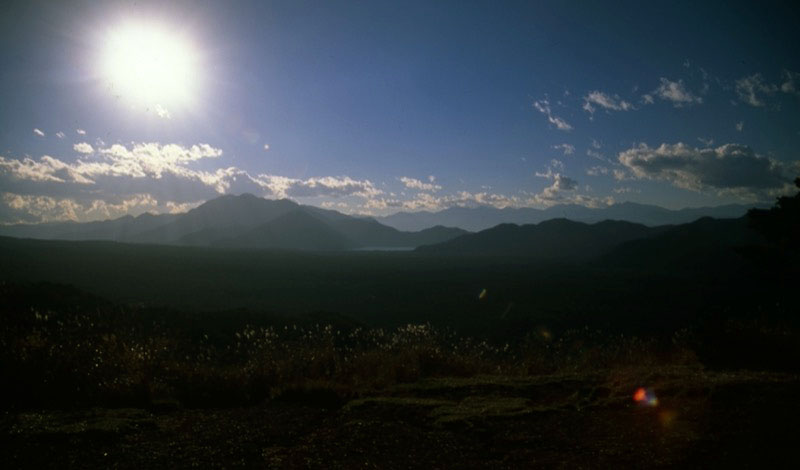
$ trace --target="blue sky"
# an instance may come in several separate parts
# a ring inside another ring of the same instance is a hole
[[[564,2],[346,2],[250,2],[3,2],[0,16],[0,223],[104,219],[129,213],[183,211],[219,194],[249,192],[269,198],[284,197],[345,212],[373,214],[485,204],[501,207],[545,207],[564,202],[596,206],[629,200],[672,208],[767,201],[792,189],[791,180],[800,173],[800,67],[798,15],[789,3],[672,2],[668,4]],[[180,43],[175,61],[191,63],[176,76],[171,62],[141,70],[130,54],[158,55]],[[151,43],[134,36],[133,46],[112,47],[120,32],[134,30],[160,38]],[[127,72],[143,74],[132,83]]]

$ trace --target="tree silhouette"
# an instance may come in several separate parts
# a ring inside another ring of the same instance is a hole
[[[779,249],[796,253],[800,247],[800,192],[792,196],[784,196],[777,198],[776,204],[771,209],[750,209],[747,214],[750,227],[761,233],[767,240],[775,244]],[[800,177],[794,179],[795,184],[800,190]]]

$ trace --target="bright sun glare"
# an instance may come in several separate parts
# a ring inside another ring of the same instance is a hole
[[[130,25],[114,31],[109,34],[102,61],[102,72],[115,96],[131,101],[132,105],[150,107],[158,110],[159,114],[168,112],[167,107],[187,105],[193,97],[197,83],[196,56],[189,43],[179,36],[153,26],[139,25]]]

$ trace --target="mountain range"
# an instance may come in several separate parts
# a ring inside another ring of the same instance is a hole
[[[371,248],[413,248],[417,246],[442,242],[467,233],[461,229],[437,226],[414,232],[404,232],[382,224],[370,218],[348,216],[335,211],[299,204],[289,200],[269,200],[246,194],[237,196],[227,195],[210,200],[184,214],[125,216],[117,219],[85,223],[69,222],[0,226],[0,235],[27,238],[72,240],[107,240],[132,243],[250,248],[332,251]]]
[[[591,224],[563,219],[553,219],[536,224],[521,225],[503,224],[475,233],[471,233],[437,244],[417,247],[416,252],[445,255],[498,256],[553,260],[596,261],[604,266],[635,267],[665,267],[701,265],[711,262],[730,262],[733,249],[765,243],[763,236],[751,228],[748,218],[744,216],[736,219],[716,219],[705,217],[686,224],[651,227],[624,221],[608,220]]]
[[[672,225],[688,223],[703,217],[721,218],[737,218],[743,216],[752,206],[732,204],[714,207],[688,208],[673,210],[651,205],[626,202],[599,208],[591,208],[575,204],[557,205],[546,209],[524,208],[509,208],[499,209],[487,206],[471,207],[453,207],[436,212],[421,211],[417,212],[400,212],[384,217],[375,217],[380,222],[399,230],[414,231],[437,225],[460,228],[473,232],[484,230],[500,224],[509,223],[520,225],[527,224],[537,224],[550,219],[563,218],[580,222],[593,223],[605,220],[618,220],[632,222],[649,226]]]
[[[535,224],[518,225],[514,224],[503,224],[475,233],[467,234],[457,238],[437,244],[418,247],[416,251],[428,253],[533,257],[541,259],[584,259],[599,255],[624,242],[651,237],[668,229],[668,226],[652,228],[645,225],[622,221],[606,221],[590,224],[559,218]]]
[[[707,218],[692,219],[704,210],[688,209],[677,211],[629,203],[615,205],[602,209],[591,209],[580,206],[559,206],[545,210],[528,209],[452,208],[436,213],[397,214],[380,220],[405,220],[402,226],[422,227],[426,218],[438,224],[418,231],[404,231],[381,223],[373,218],[346,215],[339,212],[301,204],[286,199],[272,200],[245,194],[220,196],[182,214],[126,216],[117,219],[85,223],[66,222],[29,225],[0,226],[0,235],[24,238],[75,240],[106,240],[130,243],[257,249],[336,251],[367,249],[415,249],[422,253],[470,255],[515,256],[542,259],[588,259],[604,256],[616,250],[620,254],[612,259],[634,262],[667,253],[682,255],[689,248],[698,253],[752,241],[753,237],[743,217],[718,219]],[[537,220],[563,213],[569,217],[552,218],[534,223],[500,223],[476,233],[440,225],[451,223],[473,228],[508,219]],[[744,206],[723,206],[709,210],[719,217],[730,217],[744,212]],[[693,219],[688,223],[654,225],[660,221]]]

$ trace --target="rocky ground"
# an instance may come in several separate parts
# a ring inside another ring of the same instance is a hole
[[[800,416],[800,375],[762,372],[708,372],[700,368],[678,367],[666,369],[626,369],[530,377],[483,376],[467,378],[437,378],[395,387],[347,401],[314,391],[268,402],[256,407],[229,409],[185,409],[178,403],[162,403],[147,409],[26,410],[3,413],[0,443],[3,468],[226,468],[239,467],[274,468],[710,468],[714,467],[799,468],[797,423]],[[633,396],[638,387],[650,387],[658,403],[636,403]]]

